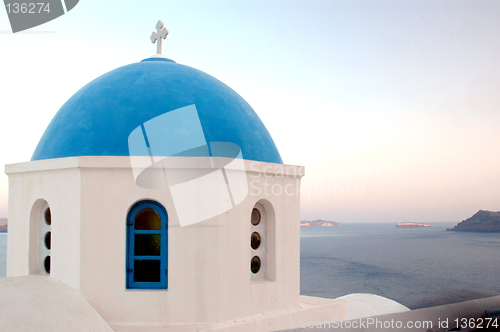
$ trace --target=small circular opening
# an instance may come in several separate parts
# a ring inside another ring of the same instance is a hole
[[[253,208],[251,216],[251,223],[255,226],[256,226],[260,223],[261,219],[261,215],[258,209],[254,208]]]
[[[50,231],[45,234],[45,238],[44,240],[46,248],[49,250],[51,249],[51,233]]]
[[[46,273],[50,273],[50,256],[46,256],[46,257],[44,261],[44,265]]]
[[[251,235],[251,246],[255,251],[260,245],[261,241],[261,237],[259,233],[257,232],[253,232]]]
[[[254,256],[251,260],[251,271],[253,274],[257,274],[259,272],[261,265],[261,261],[259,257],[258,256]]]
[[[44,217],[45,221],[47,225],[51,225],[51,213],[50,208],[48,208],[45,210]]]

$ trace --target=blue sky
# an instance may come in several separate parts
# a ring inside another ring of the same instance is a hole
[[[74,9],[56,20],[20,33],[12,34],[5,10],[0,10],[0,124],[0,165],[28,161],[51,118],[68,98],[89,81],[117,67],[139,61],[155,53],[157,47],[148,40],[159,18],[171,32],[163,46],[164,54],[177,62],[205,71],[233,88],[254,108],[272,135],[285,163],[306,166],[301,204],[303,219],[323,218],[341,222],[407,222],[461,221],[481,209],[500,210],[500,108],[500,1],[272,1],[100,1],[82,0]],[[0,218],[7,215],[7,176],[0,175]]]

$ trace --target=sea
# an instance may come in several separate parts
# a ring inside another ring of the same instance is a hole
[[[447,227],[453,227],[457,223],[430,223],[430,228],[396,228],[396,224],[348,224],[342,227],[301,227],[301,294],[306,295],[333,298],[353,293],[369,293],[387,297],[413,309],[460,302],[485,297],[500,295],[500,233],[477,233],[446,231]]]
[[[453,227],[457,223],[430,223],[430,228],[396,228],[394,223],[382,223],[378,224],[347,224],[341,227],[301,227],[301,295],[334,298],[353,293],[369,293],[387,297],[413,309],[452,303],[492,296],[500,294],[500,233],[470,233],[445,231],[449,227]],[[0,277],[6,277],[6,233],[0,233]]]

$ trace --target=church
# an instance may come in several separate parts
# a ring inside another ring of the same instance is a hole
[[[7,278],[0,280],[1,303],[3,308],[0,330],[92,331],[269,331],[299,328],[307,321],[343,320],[409,311],[406,307],[388,299],[368,294],[355,294],[336,299],[300,296],[300,182],[305,173],[304,167],[284,164],[272,137],[252,107],[230,87],[204,72],[176,62],[161,54],[162,42],[169,33],[160,20],[150,40],[157,45],[157,54],[106,73],[81,88],[61,107],[46,129],[29,162],[6,165],[5,171],[9,178],[9,217]]]

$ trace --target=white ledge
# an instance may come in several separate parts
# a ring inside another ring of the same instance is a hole
[[[10,174],[68,169],[81,168],[114,168],[118,169],[127,168],[131,168],[131,158],[138,160],[143,165],[151,162],[149,157],[109,156],[82,156],[80,157],[72,157],[42,160],[10,164],[5,165],[5,173]],[[231,158],[215,157],[154,157],[158,162],[150,166],[154,168],[185,169],[194,169],[220,167],[230,164]],[[305,175],[305,170],[303,166],[288,165],[248,160],[243,160],[247,172],[252,173],[297,177],[301,177]]]

